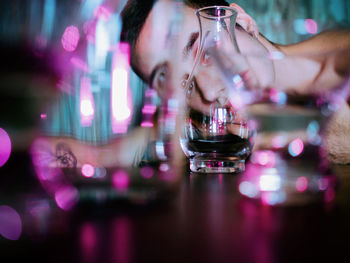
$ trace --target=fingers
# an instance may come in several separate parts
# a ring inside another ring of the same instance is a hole
[[[256,38],[258,38],[259,32],[258,26],[257,25],[254,19],[253,19],[238,5],[234,3],[231,3],[230,6],[231,7],[235,10],[236,10],[238,14],[237,15],[236,22],[247,32],[252,36]]]

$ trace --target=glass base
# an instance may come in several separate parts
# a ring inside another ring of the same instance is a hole
[[[240,160],[236,158],[229,158],[231,157],[216,159],[212,159],[200,157],[196,157],[198,158],[194,158],[190,159],[190,169],[192,172],[201,173],[239,173],[244,171],[245,169],[245,160]]]

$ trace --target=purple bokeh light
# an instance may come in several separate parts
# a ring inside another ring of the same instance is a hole
[[[3,206],[0,206],[0,235],[7,239],[12,240],[17,240],[20,238],[22,231],[22,221],[17,211],[10,207],[5,205],[1,205]]]

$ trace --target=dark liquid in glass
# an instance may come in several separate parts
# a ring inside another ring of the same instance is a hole
[[[227,154],[231,156],[240,156],[249,155],[251,149],[251,145],[249,140],[233,134],[227,135],[219,135],[196,139],[192,139],[188,141],[188,149],[193,152],[210,153]]]

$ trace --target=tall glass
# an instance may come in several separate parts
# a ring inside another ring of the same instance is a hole
[[[212,63],[213,50],[222,50],[226,53],[235,54],[239,54],[239,49],[235,37],[236,11],[229,7],[223,6],[211,6],[198,9],[196,12],[200,26],[199,43],[193,69],[185,84],[187,108],[186,107],[183,129],[181,136],[181,143],[183,151],[190,161],[190,168],[192,172],[216,173],[231,173],[244,171],[245,167],[245,161],[250,154],[252,143],[251,139],[254,132],[248,128],[247,121],[242,114],[238,113],[230,102],[226,86],[221,79],[220,69],[217,65]],[[208,77],[208,81],[204,80]]]

